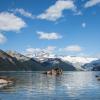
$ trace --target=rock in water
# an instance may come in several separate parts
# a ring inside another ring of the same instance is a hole
[[[55,69],[52,69],[48,71],[43,73],[43,74],[54,75],[61,75],[62,73],[62,69],[58,68],[53,68]]]

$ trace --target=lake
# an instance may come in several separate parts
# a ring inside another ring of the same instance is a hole
[[[4,86],[0,85],[0,100],[100,100],[100,81],[98,81],[95,77],[96,74],[100,73],[100,72],[81,72],[83,71],[77,72],[71,71],[67,71],[62,74],[63,75],[57,76],[53,76],[41,74],[43,72],[0,72],[0,76],[6,76],[11,77],[16,79],[16,83],[10,86]]]

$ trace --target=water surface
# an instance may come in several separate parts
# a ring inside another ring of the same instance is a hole
[[[97,81],[97,79],[95,77],[96,74],[100,72],[73,72],[69,71],[71,72],[64,72],[63,75],[57,76],[53,76],[41,74],[43,72],[0,72],[0,76],[6,76],[15,78],[16,80],[15,84],[14,84],[11,86],[2,86],[0,89],[0,100],[100,100],[100,81]]]

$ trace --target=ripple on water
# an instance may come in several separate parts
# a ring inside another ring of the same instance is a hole
[[[3,100],[100,100],[100,82],[96,80],[95,76],[96,72],[64,72],[63,75],[59,76],[55,76],[45,75],[41,74],[41,72],[2,72],[3,73],[0,73],[1,77],[3,75],[10,77],[13,77],[17,80],[16,81],[15,85],[2,89],[0,89],[0,99]]]

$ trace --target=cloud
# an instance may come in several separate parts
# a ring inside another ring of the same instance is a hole
[[[40,39],[44,39],[51,40],[55,39],[53,40],[57,39],[61,39],[63,37],[57,33],[54,32],[50,33],[41,32],[37,32],[37,34],[38,34]]]
[[[3,34],[0,33],[0,44],[1,44],[5,43],[7,39],[6,38]]]
[[[88,1],[87,1],[84,7],[86,8],[94,6],[100,3],[100,0],[90,0]]]
[[[39,53],[41,50],[40,48],[27,48],[25,51],[25,55],[29,57],[32,57]]]
[[[42,50],[39,48],[29,48],[25,50],[28,51],[26,52],[33,54],[31,53],[39,52]]]
[[[86,23],[84,21],[82,24],[83,29],[84,28],[86,27]]]
[[[46,52],[50,52],[50,53],[56,49],[56,47],[54,46],[49,46],[45,48],[29,48],[25,50],[30,53],[34,53],[43,51]]]
[[[78,45],[70,45],[64,48],[58,48],[55,46],[49,46],[45,48],[27,48],[25,52],[25,55],[29,57],[35,57],[33,56],[41,58],[46,57],[54,57],[58,52],[58,56],[60,54],[65,54],[65,52],[70,53],[68,54],[73,53],[71,54],[76,53],[77,54],[78,52],[78,55],[83,55],[81,54],[82,48]],[[56,51],[56,52],[55,53],[55,51]]]
[[[12,13],[6,12],[1,12],[0,15],[0,30],[3,31],[18,31],[26,26],[26,23],[20,18],[16,16]]]
[[[63,11],[66,10],[73,10],[73,12],[76,8],[73,1],[71,0],[66,0],[68,1],[62,0],[57,0],[55,4],[51,6],[43,13],[37,16],[37,18],[42,19],[50,20],[51,21],[55,21],[63,16]]]
[[[70,45],[66,47],[62,49],[62,48],[58,50],[61,51],[65,51],[74,52],[78,52],[82,51],[82,48],[78,45]]]
[[[23,8],[17,8],[14,10],[10,10],[14,12],[14,13],[18,13],[24,16],[29,18],[34,19],[34,15],[33,17],[32,13],[29,12],[24,10]]]
[[[57,48],[54,46],[48,46],[48,47],[43,50],[50,53],[51,53]]]
[[[41,57],[39,56],[43,57],[46,57],[52,55],[50,54],[54,54],[53,53],[56,48],[55,46],[49,46],[45,48],[30,48],[26,49],[25,55],[29,57],[33,57],[36,56]]]

